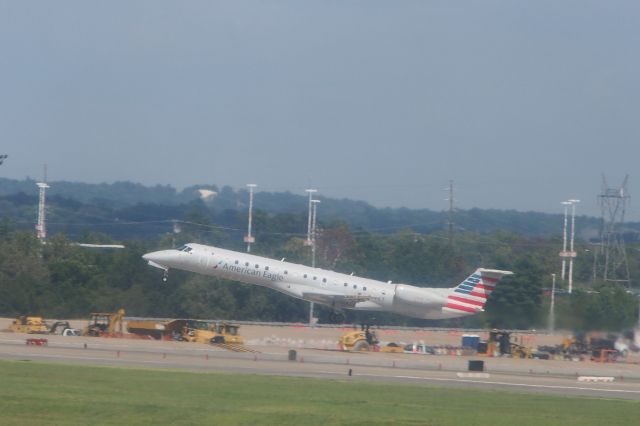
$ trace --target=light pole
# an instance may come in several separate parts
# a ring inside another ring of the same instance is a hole
[[[310,238],[312,253],[312,268],[315,268],[316,262],[316,228],[317,206],[320,202],[320,200],[311,200],[311,216],[310,214],[311,222],[311,227]],[[310,302],[309,321],[310,326],[313,325],[314,302]]]
[[[305,246],[310,246],[312,245],[311,238],[312,216],[312,210],[313,194],[317,192],[317,190],[315,189],[306,189],[305,192],[309,193],[308,210],[309,214],[308,215],[308,224],[307,237],[304,243]]]
[[[564,206],[564,215],[563,238],[563,246],[561,255],[562,259],[562,263],[561,278],[563,282],[565,280],[566,262],[567,238],[567,230],[568,210],[568,206],[572,204],[568,201],[564,201],[560,203]]]
[[[315,268],[316,260],[316,242],[317,230],[316,226],[317,222],[317,206],[320,202],[320,200],[315,200],[315,198],[312,202],[312,215],[311,236],[312,258],[312,267]]]
[[[571,203],[572,209],[571,229],[570,246],[570,252],[569,269],[568,292],[570,294],[572,293],[573,275],[573,260],[576,256],[576,252],[574,250],[575,223],[575,208],[576,204],[580,202],[580,200],[574,199],[567,200]]]
[[[244,238],[244,240],[247,244],[247,252],[249,253],[251,248],[251,244],[255,242],[255,238],[252,235],[252,221],[253,199],[254,188],[258,185],[254,184],[246,184],[249,189],[249,202],[248,225],[248,229],[247,234]]]
[[[548,326],[549,328],[549,332],[550,334],[554,332],[555,328],[555,290],[556,278],[556,274],[553,273],[551,274],[552,278],[552,282],[551,299],[550,303],[549,322]]]

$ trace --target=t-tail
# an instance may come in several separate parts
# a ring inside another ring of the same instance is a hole
[[[489,296],[499,281],[505,276],[512,275],[511,271],[496,270],[479,268],[455,288],[450,289],[447,299],[447,304],[442,308],[444,312],[461,316],[472,315],[484,311],[484,306]]]

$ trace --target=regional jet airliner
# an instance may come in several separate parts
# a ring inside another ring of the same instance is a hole
[[[451,288],[426,288],[410,285],[379,281],[249,254],[193,243],[189,243],[179,248],[148,253],[142,256],[151,265],[165,271],[165,276],[173,268],[271,288],[293,297],[326,305],[334,309],[346,309],[389,312],[422,319],[443,319],[467,316],[482,312],[487,299],[501,278],[513,273],[509,271],[479,268],[461,283]]]

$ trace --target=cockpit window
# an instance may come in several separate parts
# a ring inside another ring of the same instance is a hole
[[[179,251],[190,253],[192,250],[192,248],[186,245],[183,245],[176,249]]]

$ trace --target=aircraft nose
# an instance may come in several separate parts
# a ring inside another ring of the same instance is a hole
[[[162,251],[158,251],[147,253],[142,256],[143,259],[152,264],[156,264],[165,267],[171,266],[169,264],[172,257],[169,251],[164,250]]]
[[[155,260],[155,256],[154,256],[156,252],[150,252],[152,253],[147,253],[142,256],[143,259],[147,261],[153,261]]]

